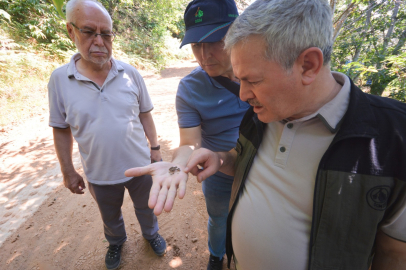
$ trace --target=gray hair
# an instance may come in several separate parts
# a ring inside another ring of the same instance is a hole
[[[71,22],[75,19],[74,16],[74,9],[76,6],[85,2],[92,2],[98,5],[110,18],[111,21],[111,18],[107,10],[99,1],[95,0],[69,0],[66,5],[66,20],[67,22]]]
[[[258,35],[264,38],[268,48],[265,52],[265,57],[283,66],[285,70],[290,70],[298,56],[305,50],[311,47],[318,47],[323,52],[324,66],[330,62],[333,40],[332,12],[330,7],[325,0],[257,0],[252,4],[236,19],[226,35],[225,43],[225,47],[229,52],[234,45],[252,35]]]

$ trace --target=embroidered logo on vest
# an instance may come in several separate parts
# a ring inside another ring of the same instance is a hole
[[[388,186],[378,186],[369,190],[366,196],[367,201],[370,207],[376,210],[378,210],[382,211],[386,209],[388,200],[390,195],[390,187]]]

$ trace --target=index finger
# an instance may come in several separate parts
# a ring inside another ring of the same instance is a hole
[[[189,173],[195,166],[196,168],[198,164],[203,163],[207,161],[207,159],[209,158],[202,154],[198,155],[195,155],[193,152],[192,154],[189,158],[185,167],[184,170],[185,173]]]
[[[197,172],[198,172],[197,177],[199,182],[214,174],[218,171],[218,166],[215,164],[217,160],[209,159],[210,156],[204,153],[197,155],[193,155],[189,158],[188,162],[184,171],[187,173],[192,171],[193,170]],[[198,164],[203,164],[203,170],[197,168]]]

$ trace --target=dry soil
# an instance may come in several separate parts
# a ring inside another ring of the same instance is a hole
[[[105,269],[104,258],[108,244],[104,237],[102,223],[97,207],[88,191],[83,195],[73,194],[63,186],[58,162],[54,151],[51,128],[47,126],[48,112],[45,112],[15,126],[3,127],[0,133],[0,269],[42,269],[46,270],[63,269]],[[129,241],[124,244],[120,269],[136,269],[140,270],[161,269],[206,269],[209,253],[207,246],[207,215],[201,185],[191,175],[188,180],[187,193],[183,200],[177,199],[173,210],[158,217],[161,235],[166,239],[168,247],[166,256],[157,257],[142,236],[128,194],[124,198],[123,212]],[[174,102],[178,81],[198,65],[194,61],[185,61],[165,69],[159,74],[141,71],[155,107],[153,115],[157,130],[164,160],[170,161],[173,150],[179,145],[179,136]],[[79,172],[83,173],[76,146],[73,157],[75,166]]]

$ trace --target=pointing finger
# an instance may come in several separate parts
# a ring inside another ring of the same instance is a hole
[[[132,168],[125,171],[124,175],[128,177],[136,177],[148,174],[150,175],[152,174],[152,170],[150,165],[143,167]]]

